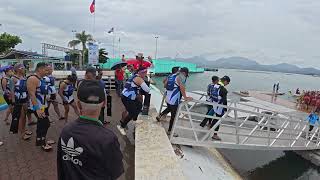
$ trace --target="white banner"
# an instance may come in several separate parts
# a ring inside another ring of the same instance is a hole
[[[88,43],[88,64],[96,65],[100,62],[98,60],[99,56],[99,49],[97,44],[92,43]]]

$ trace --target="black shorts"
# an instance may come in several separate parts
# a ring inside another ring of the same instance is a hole
[[[51,94],[50,96],[50,100],[53,101],[57,100],[56,99],[56,94]]]
[[[9,95],[5,94],[3,95],[4,99],[8,105],[12,105],[12,100],[9,99]]]
[[[18,104],[26,104],[28,101],[28,99],[26,98],[22,99],[15,99],[15,102]]]
[[[128,112],[130,114],[134,117],[133,120],[136,120],[139,114],[142,110],[142,102],[141,102],[137,100],[132,100],[124,96],[121,97],[121,98],[123,105],[124,103],[125,108]]]
[[[69,102],[65,101],[64,100],[63,105],[68,105],[73,103],[74,102],[74,98],[73,100]]]

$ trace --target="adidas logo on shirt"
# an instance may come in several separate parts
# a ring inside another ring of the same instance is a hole
[[[74,148],[74,141],[72,136],[68,141],[67,146],[61,137],[61,146],[62,150],[66,153],[63,157],[63,160],[68,161],[74,162],[72,163],[76,165],[82,166],[82,162],[78,159],[74,158],[80,155],[83,151],[83,148],[81,147]]]

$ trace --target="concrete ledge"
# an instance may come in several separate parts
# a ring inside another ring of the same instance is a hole
[[[185,176],[184,176],[176,155],[169,140],[163,127],[159,126],[151,116],[141,116],[138,118],[144,121],[137,125],[135,132],[135,179],[138,180],[186,180]],[[151,109],[150,114],[154,114]]]

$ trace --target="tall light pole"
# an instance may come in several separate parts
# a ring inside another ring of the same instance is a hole
[[[157,50],[158,46],[157,48],[158,44],[158,40],[159,36],[155,36],[155,41],[156,39],[155,44],[156,42],[155,46],[156,45],[155,49],[156,47],[155,52],[155,61],[157,58]]]
[[[113,34],[113,58],[115,58],[115,36],[114,32],[112,32]]]

